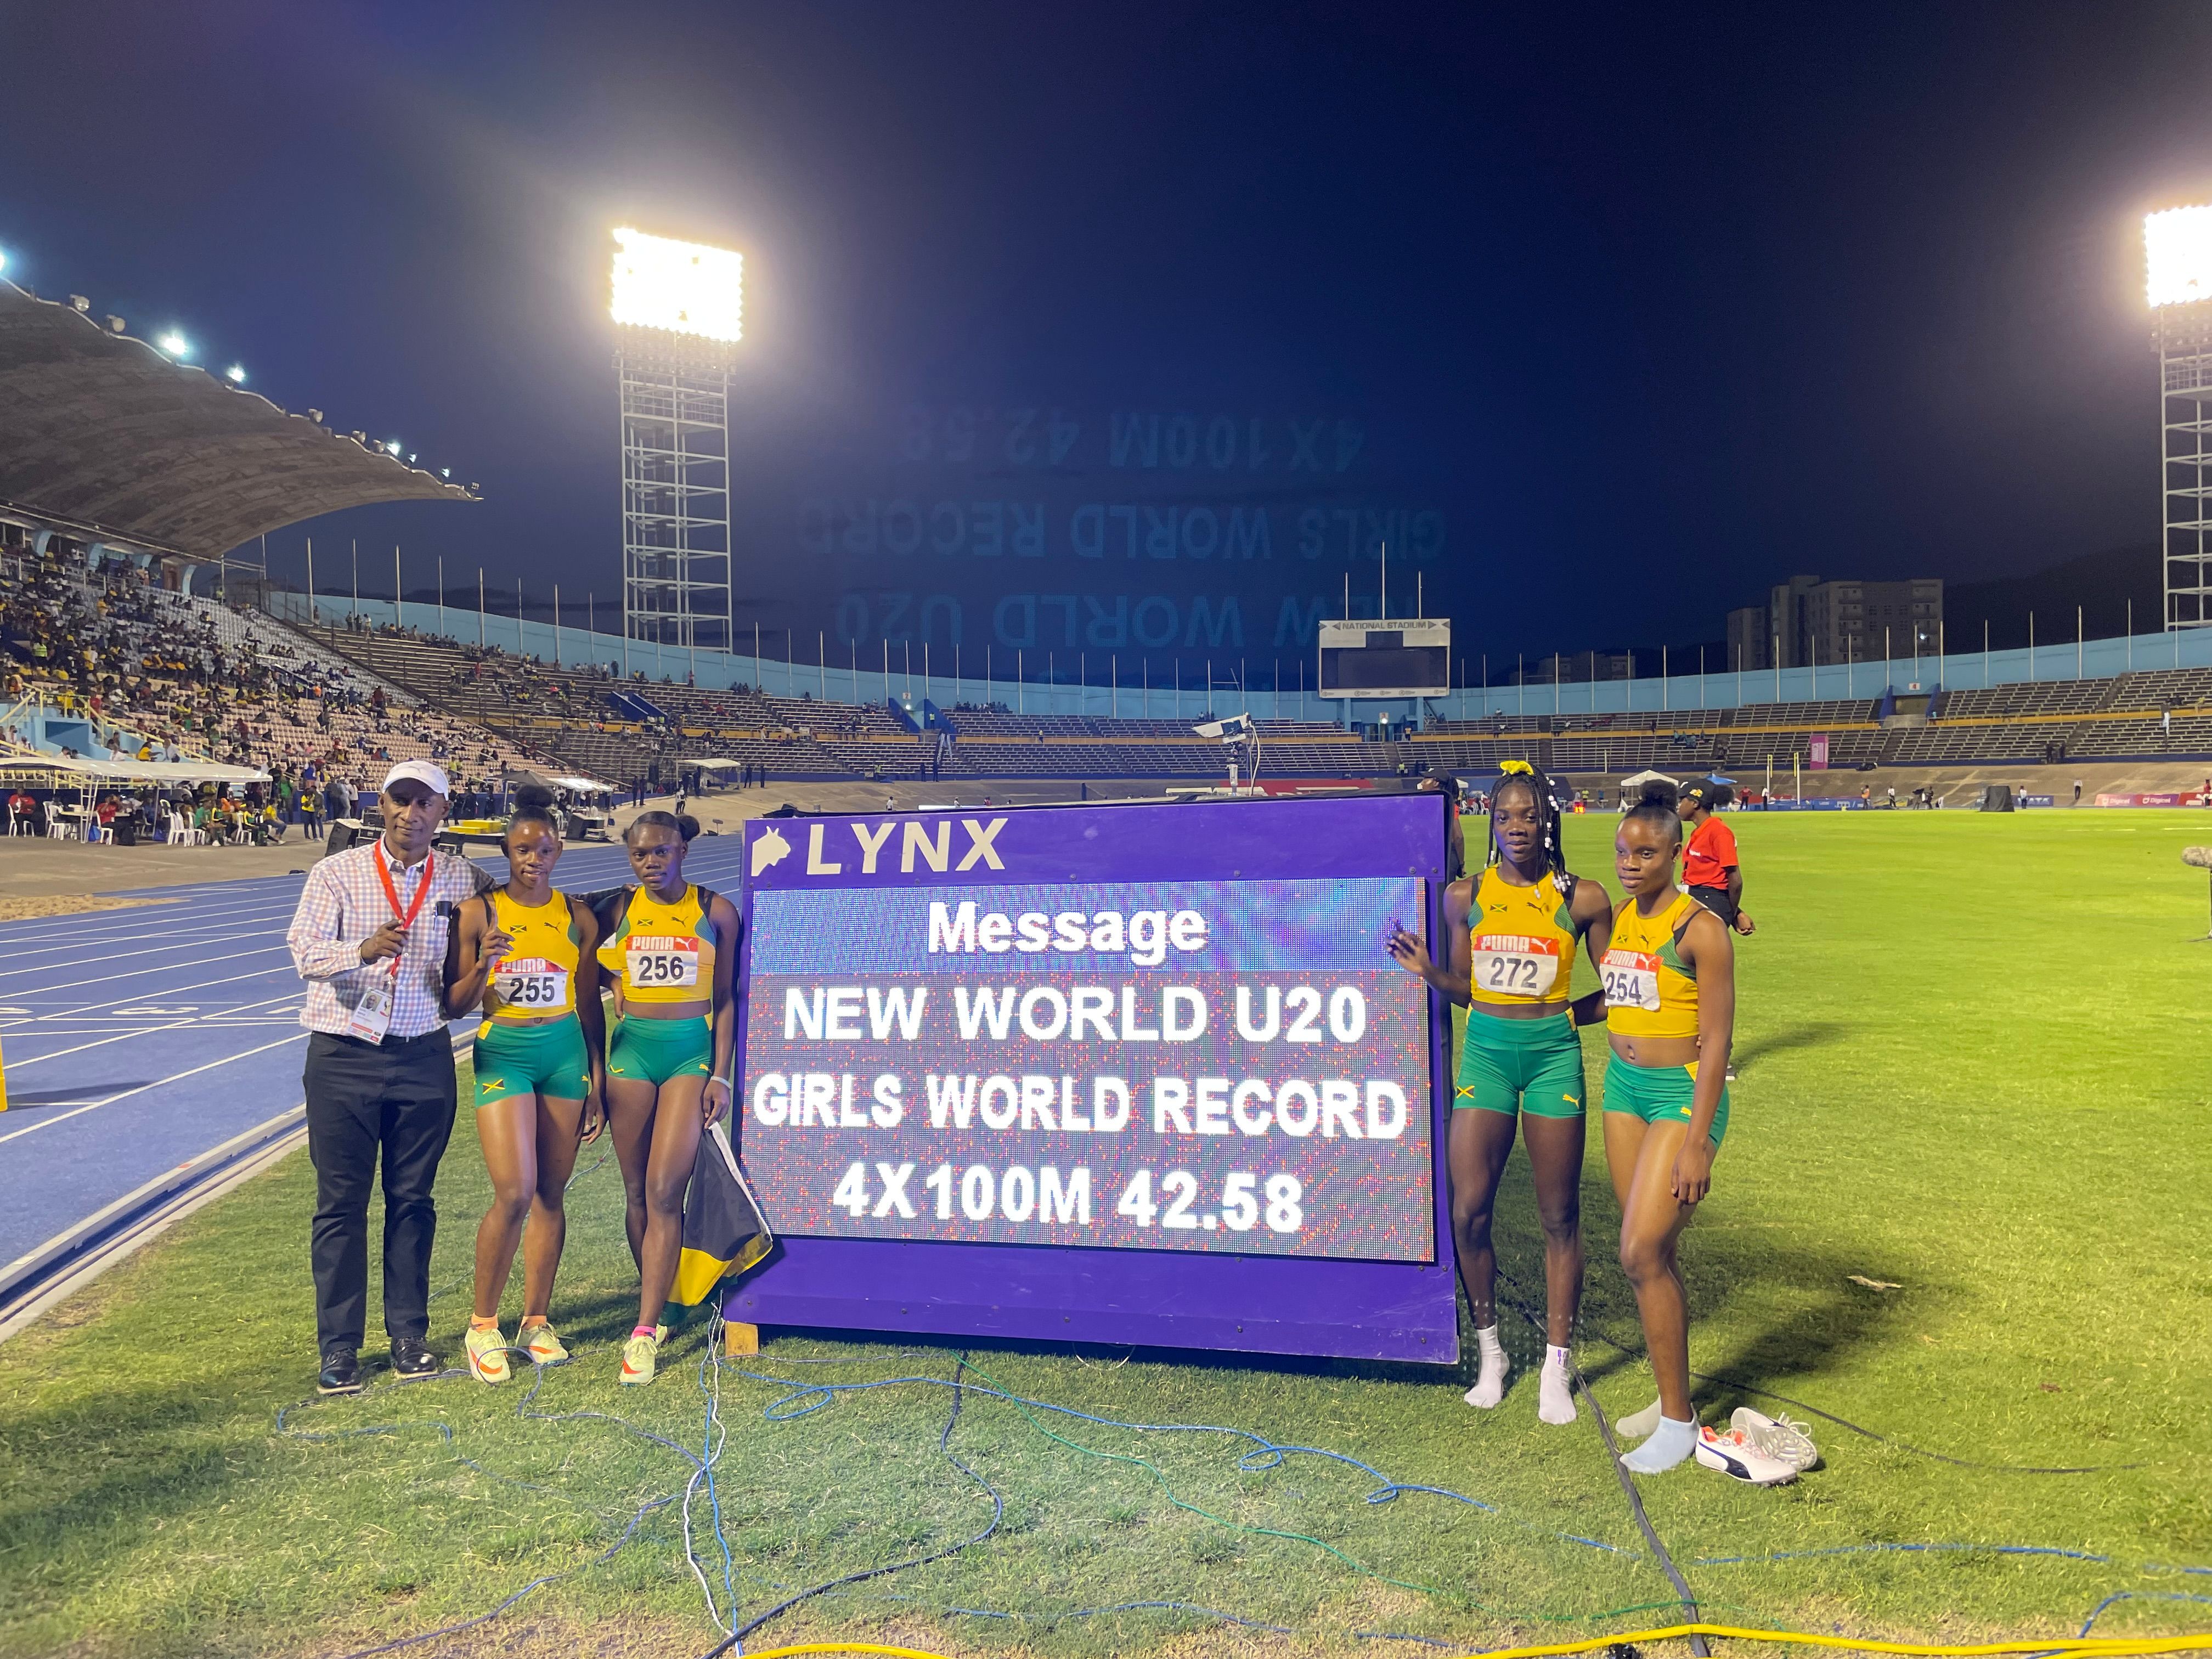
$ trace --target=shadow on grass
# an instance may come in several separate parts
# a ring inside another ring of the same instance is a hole
[[[1761,1036],[1732,1050],[1731,1061],[1740,1073],[1765,1057],[1789,1050],[1823,1047],[1844,1038],[1852,1028],[1838,1021],[1814,1021],[1791,1026]]]

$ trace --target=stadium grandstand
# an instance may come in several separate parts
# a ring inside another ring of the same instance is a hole
[[[458,720],[315,646],[250,605],[252,574],[224,556],[270,530],[344,507],[400,500],[474,501],[473,491],[405,464],[382,447],[327,430],[318,410],[297,416],[128,335],[122,318],[95,322],[80,298],[61,305],[0,282],[0,762],[27,798],[43,800],[71,787],[127,792],[155,825],[174,811],[211,841],[263,838],[276,823],[301,820],[300,795],[334,779],[366,787],[374,769],[406,757],[434,757],[471,787],[488,789],[511,772],[549,767],[552,757]]]
[[[724,689],[619,673],[612,665],[560,665],[501,648],[349,616],[302,632],[315,653],[573,769],[632,783],[674,774],[710,759],[764,769],[773,781],[1212,781],[1224,776],[1222,745],[1194,736],[1191,726],[1218,712],[1194,710],[1179,718],[1013,713],[1000,701],[940,704],[929,697],[844,702],[760,690],[742,679]],[[1261,715],[1264,775],[1268,780],[1353,784],[1439,772],[1482,774],[1510,760],[1533,762],[1602,798],[1610,781],[1626,772],[1746,774],[1824,762],[1828,773],[1928,774],[1952,769],[2108,764],[2191,770],[2212,756],[2212,667],[2185,667],[1843,699],[1826,697],[1667,711],[1428,715],[1411,726]],[[769,673],[788,666],[735,659],[736,671]]]

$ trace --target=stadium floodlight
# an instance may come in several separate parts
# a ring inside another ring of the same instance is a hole
[[[2174,209],[2148,216],[2143,222],[2148,271],[2148,303],[2153,307],[2212,299],[2212,204]]]
[[[388,453],[396,458],[401,453],[402,446],[399,441],[392,440],[386,442],[385,447]]]
[[[225,377],[234,385],[243,386],[247,379],[247,375],[241,365],[234,364],[225,371]]]
[[[189,343],[180,333],[171,331],[161,337],[157,343],[161,349],[173,357],[180,360],[187,360],[192,355]]]
[[[611,314],[617,323],[732,343],[742,339],[742,255],[736,252],[655,236],[623,227],[611,232],[618,247],[613,260]]]
[[[4,250],[0,250],[0,271],[5,271],[8,261]]]

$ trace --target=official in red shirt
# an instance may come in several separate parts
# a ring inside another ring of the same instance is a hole
[[[1690,829],[1682,859],[1682,881],[1690,896],[1741,936],[1754,932],[1753,921],[1741,910],[1742,881],[1735,839],[1731,830],[1714,815],[1729,797],[1725,785],[1701,781],[1686,787],[1678,796],[1681,820]]]

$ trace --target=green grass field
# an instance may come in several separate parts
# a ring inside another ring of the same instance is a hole
[[[2212,1273],[2207,1273],[2206,883],[2177,854],[2212,832],[2202,814],[1739,816],[1758,937],[1743,948],[1735,1114],[1711,1197],[1684,1246],[1709,1419],[1767,1389],[1925,1449],[1990,1465],[2100,1465],[2087,1475],[1963,1468],[1815,1421],[1826,1463],[1790,1488],[1753,1492],[1692,1467],[1642,1483],[1651,1519],[1712,1619],[1808,1630],[1944,1640],[2071,1634],[2107,1595],[2098,1635],[2211,1629],[2212,1577]],[[559,1308],[578,1361],[548,1375],[537,1400],[456,1379],[301,1407],[314,1362],[305,1239],[313,1178],[303,1156],[199,1213],[0,1351],[0,1653],[77,1656],[344,1653],[480,1613],[538,1576],[579,1569],[475,1632],[411,1651],[701,1654],[716,1639],[668,1505],[599,1565],[639,1505],[684,1488],[685,1458],[597,1413],[699,1448],[701,1325],[682,1333],[652,1390],[614,1384],[633,1293],[613,1168],[586,1156]],[[1516,1382],[1495,1413],[1465,1407],[1462,1371],[972,1348],[963,1378],[1114,1418],[1226,1425],[1354,1456],[1399,1482],[1450,1487],[1494,1509],[1413,1492],[1370,1505],[1369,1474],[1313,1457],[1243,1472],[1231,1436],[1133,1433],[966,1394],[949,1449],[1004,1498],[997,1534],[951,1559],[854,1586],[779,1617],[749,1647],[836,1634],[961,1653],[1376,1653],[1567,1640],[1667,1622],[1673,1609],[1591,1421],[1547,1430],[1534,1420],[1534,1332],[1508,1321]],[[901,1382],[778,1421],[763,1415],[790,1387],[723,1370],[718,1495],[744,1616],[822,1579],[958,1541],[991,1518],[992,1499],[938,1452],[952,1402],[945,1387]],[[1591,1263],[1582,1361],[1609,1413],[1650,1400],[1595,1124],[1585,1204]],[[804,1382],[954,1377],[958,1352],[772,1336],[753,1371]],[[444,1168],[433,1337],[458,1355],[482,1164],[465,1122]],[[1540,1261],[1532,1205],[1517,1156],[1501,1200],[1500,1261],[1515,1295],[1536,1294]],[[1571,822],[1577,867],[1609,878],[1610,817]],[[691,1510],[718,1603],[725,1572],[703,1492]],[[1133,1601],[1193,1604],[1069,1617]],[[1200,1607],[1289,1631],[1225,1625]]]

